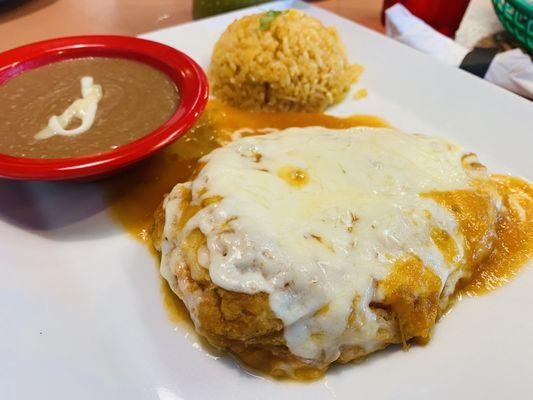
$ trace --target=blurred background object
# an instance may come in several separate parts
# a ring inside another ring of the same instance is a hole
[[[471,0],[461,24],[455,35],[455,40],[464,47],[471,48],[475,47],[483,39],[499,32],[505,32],[505,29],[497,17],[492,4],[492,0]]]
[[[0,11],[9,9],[31,0],[0,0]]]
[[[533,63],[530,56],[518,48],[501,52],[495,47],[484,48],[477,46],[473,48],[465,47],[434,29],[425,21],[411,13],[403,4],[398,3],[386,9],[385,14],[387,35],[409,46],[448,64],[453,65],[487,80],[497,85],[529,99],[533,99]]]
[[[224,7],[242,5],[243,1],[256,3],[262,0],[27,0],[0,0],[0,52],[24,44],[55,37],[88,34],[111,34],[134,35],[171,26],[192,20],[194,6],[198,7],[200,3],[220,4]],[[503,49],[516,48],[520,44],[511,34],[507,32],[497,17],[491,1],[508,3],[503,0],[470,0],[466,13],[455,35],[455,40],[464,47],[471,48],[476,45],[495,46]],[[333,12],[376,31],[384,33],[384,27],[380,21],[380,12],[386,3],[395,3],[395,0],[316,0],[309,3]],[[436,12],[437,8],[444,4],[451,8],[438,18],[440,23],[447,18],[449,24],[452,11],[457,15],[462,15],[461,7],[465,7],[469,0],[402,0],[402,3],[417,4],[432,4],[430,11],[425,11],[429,15]],[[214,11],[205,9],[199,11],[195,11],[195,15],[205,15]],[[3,8],[2,3],[11,5]],[[453,25],[459,24],[456,19]]]
[[[398,3],[403,5],[414,15],[420,18],[437,31],[455,39],[460,45],[467,48],[480,47],[496,47],[501,51],[519,47],[531,54],[533,51],[533,0],[383,0],[381,19],[384,24],[385,10]]]
[[[227,12],[241,8],[255,5],[267,2],[272,0],[193,0],[193,18],[196,19],[202,18],[214,15],[225,12]]]
[[[135,35],[192,21],[193,0],[26,0],[18,6],[5,9],[0,7],[0,52],[32,42],[63,36],[94,34],[110,34]],[[376,31],[384,32],[384,27],[380,24],[379,15],[382,4],[379,0],[321,0],[311,2],[314,5],[328,10]]]
[[[470,1],[471,0],[384,0],[381,18],[384,24],[384,13],[386,9],[398,3],[403,4],[411,13],[425,21],[432,27],[446,36],[453,37],[458,29]]]
[[[497,15],[505,27],[521,44],[527,48],[529,52],[533,53],[533,0],[492,0]]]

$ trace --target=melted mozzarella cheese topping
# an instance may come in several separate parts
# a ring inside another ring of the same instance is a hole
[[[381,323],[369,305],[384,298],[377,284],[386,278],[396,261],[407,255],[415,255],[444,283],[455,270],[454,281],[460,278],[457,266],[447,262],[431,238],[432,226],[448,232],[457,245],[459,260],[464,252],[464,243],[454,216],[443,207],[420,193],[473,188],[472,178],[462,164],[463,151],[449,141],[385,129],[357,128],[338,131],[314,127],[291,129],[266,135],[242,138],[210,153],[201,160],[203,167],[192,183],[185,184],[192,192],[192,204],[202,204],[203,200],[217,198],[197,212],[177,235],[171,221],[179,217],[182,185],[178,185],[166,200],[165,236],[174,238],[174,245],[163,244],[163,262],[180,262],[179,243],[194,229],[200,229],[208,241],[199,251],[198,260],[208,271],[213,283],[228,290],[252,294],[260,292],[268,292],[271,310],[283,321],[286,342],[292,353],[304,359],[334,361],[345,346],[360,346],[369,352],[384,346],[378,332]],[[360,322],[356,328],[348,328],[348,318],[354,312]]]

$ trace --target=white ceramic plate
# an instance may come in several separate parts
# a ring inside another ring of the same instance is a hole
[[[170,323],[163,305],[154,261],[145,248],[122,231],[107,215],[106,206],[96,185],[0,182],[0,399],[131,399],[222,399],[447,399],[530,398],[533,387],[533,322],[530,307],[533,303],[533,270],[527,269],[514,282],[490,295],[463,301],[437,325],[431,344],[404,352],[394,347],[357,364],[333,368],[324,379],[308,384],[280,382],[249,375],[227,356],[216,359],[198,344],[196,335],[183,326]],[[361,101],[348,100],[331,111],[337,114],[364,113],[377,114],[401,129],[449,137],[476,151],[492,171],[509,172],[532,179],[533,119],[532,103],[428,57],[351,22],[304,3],[294,4],[328,24],[336,26],[346,43],[351,60],[367,68],[357,88],[367,88],[369,96]],[[177,47],[207,67],[213,42],[233,19],[256,9],[250,9],[148,34],[144,37]],[[284,7],[291,2],[260,7],[266,9]]]

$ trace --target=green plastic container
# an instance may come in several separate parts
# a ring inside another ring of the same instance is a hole
[[[249,6],[255,5],[267,2],[273,0],[193,0],[193,18],[197,19],[226,12]]]
[[[496,13],[500,20],[507,30],[511,32],[515,38],[527,48],[530,53],[533,53],[533,0],[492,0]]]

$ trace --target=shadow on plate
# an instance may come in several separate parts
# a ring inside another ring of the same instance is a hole
[[[63,241],[86,240],[114,235],[117,231],[115,226],[109,221],[106,211],[106,203],[100,190],[95,184],[85,183],[60,183],[9,181],[0,181],[0,219],[9,224],[50,239]]]

